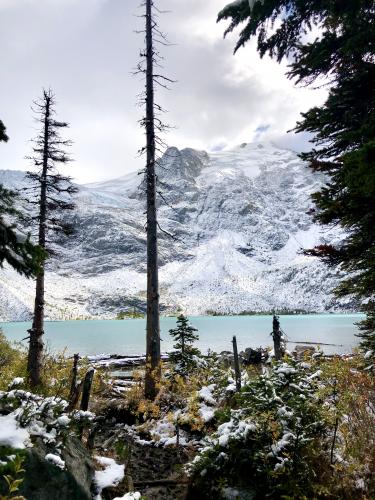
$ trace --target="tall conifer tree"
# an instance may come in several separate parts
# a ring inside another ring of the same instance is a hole
[[[301,155],[316,170],[325,173],[329,178],[328,184],[312,196],[316,206],[314,217],[320,224],[341,225],[346,231],[346,237],[341,244],[319,246],[306,253],[318,256],[347,272],[347,277],[337,289],[338,296],[355,296],[362,302],[368,319],[361,324],[363,346],[375,352],[375,63],[375,5],[373,0],[332,1],[302,0],[242,0],[230,3],[219,15],[219,20],[230,19],[226,35],[239,25],[243,26],[235,47],[235,52],[253,37],[257,37],[259,53],[262,57],[266,53],[280,61],[288,57],[289,65],[288,76],[297,82],[306,85],[328,81],[329,96],[323,106],[313,108],[302,114],[302,120],[297,123],[296,131],[313,133],[313,150]],[[316,28],[319,35],[313,40],[305,35]]]
[[[55,120],[55,98],[51,90],[44,90],[42,98],[34,103],[38,121],[41,125],[40,132],[34,141],[33,154],[32,159],[37,170],[36,172],[28,172],[28,176],[35,187],[35,199],[29,201],[37,206],[37,214],[35,218],[38,229],[38,244],[49,256],[51,252],[48,246],[48,232],[53,231],[59,233],[65,233],[70,229],[64,222],[62,216],[64,211],[73,209],[74,205],[67,199],[78,190],[71,183],[71,179],[58,173],[57,166],[66,164],[71,160],[65,151],[66,147],[71,146],[71,142],[62,138],[59,132],[67,127],[67,123]],[[29,331],[30,339],[28,357],[28,372],[31,385],[35,386],[41,384],[42,353],[43,353],[45,277],[45,260],[36,278],[36,287],[34,311],[32,327]]]
[[[156,44],[168,45],[168,41],[158,26],[157,15],[160,11],[156,7],[153,0],[146,0],[141,4],[145,11],[143,16],[145,20],[145,49],[140,53],[141,61],[138,65],[136,73],[144,74],[145,80],[145,90],[140,95],[140,104],[145,105],[145,116],[140,120],[140,124],[144,128],[146,137],[146,144],[139,153],[146,155],[146,161],[144,185],[146,193],[147,265],[147,315],[146,338],[146,352],[145,397],[151,400],[157,395],[161,369],[160,342],[159,295],[158,262],[158,230],[159,226],[157,218],[157,178],[156,167],[159,163],[157,156],[162,153],[165,145],[159,134],[169,128],[161,120],[158,115],[164,111],[162,107],[155,102],[155,85],[167,88],[166,84],[173,81],[161,74],[161,57],[157,49]],[[155,66],[159,67],[158,72],[154,71]]]

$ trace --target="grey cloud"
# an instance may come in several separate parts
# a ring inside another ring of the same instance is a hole
[[[76,161],[68,171],[80,181],[91,181],[123,175],[141,166],[142,160],[136,159],[137,151],[143,144],[143,134],[137,123],[142,111],[136,106],[136,95],[144,88],[141,79],[130,74],[137,62],[143,37],[133,31],[142,27],[142,20],[135,16],[140,13],[136,0],[0,0],[0,35],[2,71],[0,101],[0,117],[6,125],[11,140],[0,149],[0,168],[29,168],[24,156],[30,151],[29,140],[35,133],[30,107],[31,102],[40,94],[42,87],[52,86],[57,96],[59,117],[72,123],[68,135],[75,141],[72,152]],[[274,90],[274,85],[268,85],[254,48],[246,47],[241,58],[252,62],[253,74],[236,75],[237,60],[232,54],[234,39],[222,40],[222,33],[226,25],[216,26],[216,15],[226,0],[159,0],[160,8],[172,11],[162,16],[161,24],[175,45],[162,49],[165,60],[165,73],[178,80],[171,92],[159,92],[159,100],[170,111],[164,119],[177,127],[166,139],[171,145],[198,147],[208,149],[231,144],[240,137],[250,141],[258,126],[270,124],[262,139],[279,137],[281,141],[288,142],[284,136],[287,129],[292,127],[297,116],[296,103],[301,101],[291,87],[282,86],[278,95]],[[292,141],[296,149],[306,142],[304,138],[296,138]],[[274,62],[276,78],[280,78],[280,69]]]

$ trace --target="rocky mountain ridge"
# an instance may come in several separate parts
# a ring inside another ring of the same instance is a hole
[[[336,300],[330,292],[337,282],[338,274],[314,258],[303,256],[299,250],[321,243],[337,241],[341,236],[339,231],[318,227],[307,213],[312,205],[310,194],[318,189],[324,181],[322,175],[314,173],[292,151],[281,149],[272,144],[255,143],[241,145],[233,149],[209,154],[191,149],[168,148],[158,167],[159,182],[160,262],[161,301],[164,312],[173,312],[180,308],[189,315],[214,314],[238,314],[247,311],[294,310],[323,312],[350,308],[350,303]],[[59,257],[51,259],[47,275],[47,315],[52,319],[64,319],[80,317],[115,317],[120,311],[144,309],[146,281],[145,268],[145,237],[144,194],[140,175],[132,173],[118,179],[81,186],[76,198],[76,211],[70,216],[77,232],[70,240],[57,240],[53,243]],[[7,321],[29,319],[32,308],[34,284],[6,268],[0,272],[0,319]],[[22,187],[26,181],[22,172],[0,170],[0,183],[13,188]]]

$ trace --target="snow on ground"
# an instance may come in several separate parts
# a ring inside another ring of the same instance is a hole
[[[141,498],[141,493],[139,492],[130,492],[128,493],[127,493],[123,496],[114,498],[114,500],[140,500]]]
[[[122,480],[124,478],[125,468],[124,464],[117,464],[115,460],[109,457],[95,456],[95,460],[105,469],[101,470],[95,471],[95,477],[94,481],[97,488],[97,493],[94,500],[101,500],[101,493],[103,489],[112,486],[117,486]]]

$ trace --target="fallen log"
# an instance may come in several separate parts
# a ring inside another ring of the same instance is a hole
[[[171,485],[188,484],[188,480],[164,479],[158,479],[160,480],[139,481],[134,481],[134,486],[136,489],[148,486],[158,486]]]
[[[319,342],[310,342],[306,341],[306,342],[299,341],[287,340],[288,343],[300,344],[307,345],[321,345],[332,346],[336,346],[343,347],[343,345],[341,344],[335,344]]]

